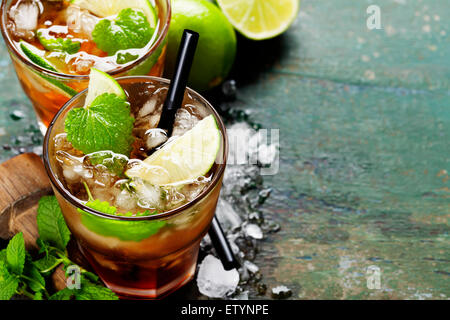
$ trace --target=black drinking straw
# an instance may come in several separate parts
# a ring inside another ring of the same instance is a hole
[[[193,31],[185,29],[183,33],[180,45],[178,50],[178,54],[174,74],[169,87],[166,99],[163,106],[161,118],[158,127],[167,131],[167,136],[171,135],[176,112],[181,106],[188,79],[199,37],[199,34]],[[216,217],[214,216],[208,233],[212,243],[226,271],[240,266],[234,256],[228,241],[222,230]]]

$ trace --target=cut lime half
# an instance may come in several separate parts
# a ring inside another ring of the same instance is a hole
[[[125,173],[128,177],[132,178],[136,177],[155,185],[163,186],[168,185],[178,185],[190,183],[199,177],[205,175],[212,167],[216,159],[221,143],[221,135],[216,120],[212,114],[200,121],[189,131],[165,145],[147,158],[140,164],[128,169]]]
[[[157,14],[155,8],[149,0],[73,0],[71,3],[83,9],[86,9],[92,13],[102,18],[118,14],[121,10],[129,8],[141,10],[146,16],[150,24],[150,26],[154,28],[156,25],[157,18]]]
[[[300,0],[217,0],[218,4],[233,26],[245,36],[254,40],[260,40],[274,37],[284,32],[291,24],[297,16]]]
[[[111,76],[106,73],[95,68],[91,68],[91,71],[89,75],[89,81],[88,90],[85,102],[85,106],[89,106],[93,101],[97,97],[105,93],[109,93],[114,94],[126,100],[126,95],[124,91],[117,81]]]
[[[41,67],[54,72],[59,72],[44,56],[45,52],[28,43],[24,41],[20,41],[20,47],[25,56],[29,59],[35,64]],[[72,97],[78,93],[77,91],[61,82],[56,79],[38,72],[34,72],[38,75],[46,82],[47,87],[60,93],[68,98]]]

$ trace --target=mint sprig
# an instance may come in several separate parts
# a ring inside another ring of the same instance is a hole
[[[53,271],[62,264],[66,267],[74,264],[67,256],[66,246],[70,236],[70,232],[65,224],[60,208],[54,195],[42,198],[39,202],[37,220],[40,237],[37,241],[39,248],[38,256],[36,260],[26,251],[22,232],[17,234],[10,240],[6,249],[0,250],[0,300],[9,300],[15,295],[22,295],[34,300],[67,300],[71,299],[82,300],[116,300],[119,298],[109,289],[104,287],[97,276],[81,268],[81,290],[66,288],[51,295],[51,289],[47,289],[47,283]]]
[[[109,150],[121,154],[129,156],[132,148],[133,137],[132,134],[134,119],[131,115],[129,103],[115,94],[104,93],[94,99],[91,105],[83,108],[76,108],[69,111],[65,121],[65,130],[67,133],[67,140],[71,142],[74,147],[87,154],[99,151]]]
[[[65,222],[59,205],[55,196],[43,196],[39,202],[37,220],[39,234],[41,240],[48,243],[61,250],[65,250],[66,246],[70,239],[70,232]]]
[[[101,19],[96,25],[92,33],[93,40],[100,49],[108,53],[108,55],[114,55],[117,51],[135,48],[142,48],[148,44],[154,32],[154,30],[143,13],[129,8],[121,10],[115,20]],[[122,57],[118,63],[124,63],[129,60],[132,56]]]

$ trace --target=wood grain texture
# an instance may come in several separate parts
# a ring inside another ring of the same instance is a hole
[[[40,198],[52,192],[49,179],[46,174],[41,158],[35,154],[30,153],[26,153],[13,158],[5,162],[0,165],[0,237],[6,240],[19,231],[23,232],[27,248],[36,246],[35,242],[38,236],[36,221],[37,205]]]

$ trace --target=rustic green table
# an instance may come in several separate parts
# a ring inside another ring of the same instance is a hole
[[[365,1],[343,0],[323,1],[303,0],[299,17],[289,31],[282,36],[265,42],[253,42],[239,39],[239,56],[231,77],[237,84],[236,99],[225,99],[219,89],[207,96],[220,107],[238,115],[245,111],[247,120],[268,129],[280,129],[280,170],[276,175],[264,177],[264,185],[272,188],[272,194],[260,209],[265,218],[275,220],[281,227],[280,232],[267,234],[260,247],[254,262],[261,267],[262,281],[269,288],[282,284],[292,289],[291,299],[450,299],[450,243],[449,238],[450,186],[450,5],[447,0],[391,0]],[[0,161],[41,144],[42,138],[37,130],[31,106],[19,86],[3,43],[0,53]],[[366,9],[372,2],[380,7],[381,29],[368,30]],[[269,298],[269,292],[260,297],[251,290],[249,298]]]

